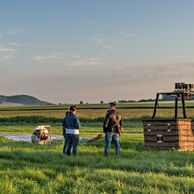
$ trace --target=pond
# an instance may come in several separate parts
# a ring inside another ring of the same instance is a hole
[[[0,134],[0,137],[2,137],[12,140],[16,141],[31,142],[31,135],[23,134]],[[60,140],[60,141],[64,140],[64,137],[63,136],[55,135],[51,135],[50,137],[49,135],[49,140]],[[87,141],[92,139],[93,138],[80,137],[80,141],[85,141],[83,140]]]

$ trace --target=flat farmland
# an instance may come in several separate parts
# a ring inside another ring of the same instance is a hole
[[[0,107],[0,118],[6,118],[20,116],[38,116],[53,117],[62,118],[64,117],[66,112],[69,109],[70,105],[51,105],[47,106],[43,105],[45,106],[32,106],[6,107]],[[130,118],[151,117],[153,113],[154,103],[154,102],[147,102],[142,103],[121,103],[117,105],[118,109],[118,111],[122,114],[124,118]],[[77,113],[79,117],[92,118],[104,117],[106,113],[107,104],[86,104],[84,105],[75,105],[79,108],[78,113]],[[160,101],[158,110],[156,116],[159,117],[165,117],[172,118],[174,115],[174,102],[161,102]],[[187,111],[187,116],[191,118],[194,117],[194,101],[190,101],[186,103]],[[182,117],[182,111],[181,104],[179,101],[178,117]]]
[[[194,193],[194,171],[193,167],[194,161],[194,153],[188,151],[184,152],[161,150],[144,150],[144,138],[141,118],[149,118],[152,116],[154,103],[127,103],[125,104],[118,104],[118,109],[124,118],[124,125],[125,133],[120,136],[121,156],[117,157],[115,154],[114,145],[111,146],[110,155],[107,157],[104,156],[104,141],[90,144],[83,142],[79,143],[77,158],[72,156],[69,157],[62,155],[63,141],[54,141],[50,144],[44,145],[37,145],[30,143],[10,140],[0,137],[0,193]],[[62,135],[61,121],[70,105],[37,106],[0,107],[0,133],[19,134],[31,134],[34,127],[38,125],[49,124],[52,126],[52,134],[58,135]],[[103,118],[106,113],[106,104],[92,104],[87,105],[78,105],[78,116],[81,122],[80,136],[85,137],[95,137],[102,132],[102,128]],[[174,102],[167,103],[160,103],[162,108],[158,110],[157,116],[161,118],[174,117]],[[194,117],[194,109],[190,107],[187,111],[187,115],[192,118]],[[182,110],[179,108],[179,116],[182,117]],[[193,102],[189,102],[188,106],[193,106]]]

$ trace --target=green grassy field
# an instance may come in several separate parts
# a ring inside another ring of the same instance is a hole
[[[124,115],[124,123],[125,133],[120,136],[121,156],[117,157],[113,145],[108,157],[103,156],[104,148],[104,142],[98,142],[90,144],[84,143],[79,144],[77,157],[67,157],[62,154],[63,142],[57,141],[47,145],[35,145],[30,143],[20,142],[16,142],[0,137],[0,193],[190,193],[194,192],[194,171],[193,167],[194,161],[194,152],[188,152],[169,151],[159,150],[144,150],[143,131],[141,120],[144,117],[151,117],[153,109],[137,109],[129,103],[124,107],[134,107],[133,109],[122,109],[118,110]],[[31,134],[32,130],[36,125],[45,124],[52,124],[52,134],[62,135],[61,121],[66,112],[60,108],[68,108],[69,106],[63,106],[3,107],[4,110],[0,111],[0,133],[6,133]],[[79,109],[78,114],[81,121],[82,127],[80,131],[80,136],[85,137],[94,137],[102,132],[102,126],[103,118],[106,113],[106,109]],[[174,109],[162,109],[158,111],[158,117],[173,117]],[[83,108],[106,107],[106,105],[81,105]],[[140,107],[153,106],[153,103],[140,103],[135,106]],[[193,109],[187,111],[190,117],[194,117]],[[179,110],[179,116],[181,116],[181,110]],[[174,106],[170,102],[169,106]],[[117,107],[123,107],[122,104]]]

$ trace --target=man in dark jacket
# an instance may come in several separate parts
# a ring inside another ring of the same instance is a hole
[[[105,155],[108,155],[110,147],[111,141],[112,139],[114,143],[115,144],[116,152],[117,155],[120,155],[120,153],[119,136],[118,127],[122,127],[123,121],[121,114],[116,111],[116,104],[114,102],[110,102],[112,103],[109,103],[108,112],[106,115],[103,126],[103,130],[105,134]]]

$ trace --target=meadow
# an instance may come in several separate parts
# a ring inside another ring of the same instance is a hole
[[[113,144],[108,157],[104,157],[104,142],[95,142],[90,144],[83,142],[79,144],[78,153],[77,157],[69,157],[62,155],[63,141],[54,141],[50,144],[44,145],[36,145],[31,143],[8,140],[0,136],[0,193],[194,193],[194,172],[193,168],[194,160],[194,153],[189,151],[185,152],[162,150],[145,150],[144,145],[143,130],[141,120],[144,118],[151,118],[153,111],[153,103],[127,103],[118,105],[119,112],[124,116],[124,125],[125,133],[120,136],[121,155],[117,158]],[[6,107],[4,106],[0,108],[0,133],[6,133],[31,134],[34,127],[43,124],[50,124],[52,127],[52,134],[62,135],[61,121],[70,105],[50,105],[48,106],[34,106]],[[80,131],[80,136],[85,137],[95,137],[102,132],[102,128],[103,118],[106,113],[107,104],[79,105],[78,115],[80,119],[82,127]],[[157,117],[164,118],[173,117],[174,111],[172,108],[167,109],[167,107],[173,107],[174,102],[161,103],[161,109],[158,110]],[[189,108],[187,113],[190,118],[194,118],[194,108]],[[189,102],[187,106],[194,106],[194,102]],[[178,115],[182,116],[181,108]]]

